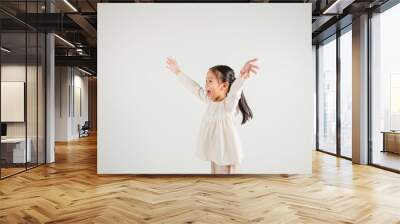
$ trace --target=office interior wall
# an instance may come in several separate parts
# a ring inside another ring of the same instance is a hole
[[[78,128],[78,124],[83,125],[88,119],[88,77],[86,76],[76,68],[60,66],[55,68],[56,77],[55,78],[55,125],[56,123],[55,132],[55,141],[67,141],[79,138]],[[81,110],[79,110],[78,105]],[[76,96],[80,95],[80,97]]]

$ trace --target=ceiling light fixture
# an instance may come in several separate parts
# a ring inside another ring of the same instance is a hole
[[[325,10],[324,11],[322,14],[324,14],[333,13],[331,12],[332,10],[333,9],[338,5],[341,0],[337,0],[332,4]]]
[[[10,53],[12,51],[4,47],[1,47],[1,51],[3,51],[7,53]]]
[[[78,70],[79,70],[84,73],[90,75],[91,76],[93,75],[89,72],[78,67],[77,66]]]
[[[75,48],[75,45],[74,45],[70,42],[60,36],[56,34],[54,34],[56,37],[68,45],[74,48]]]
[[[68,0],[64,0],[64,1],[73,11],[78,12],[78,11]]]

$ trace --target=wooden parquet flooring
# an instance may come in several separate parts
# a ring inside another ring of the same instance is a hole
[[[92,136],[78,141],[56,144],[56,163],[42,166],[0,181],[0,223],[214,223],[368,223],[375,224],[400,223],[400,175],[373,167],[353,164],[349,161],[318,152],[313,153],[313,175],[238,175],[234,176],[180,175],[96,175],[96,137]]]

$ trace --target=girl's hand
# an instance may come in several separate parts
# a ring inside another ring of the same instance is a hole
[[[257,58],[255,58],[245,63],[245,64],[241,70],[240,73],[240,77],[246,79],[250,77],[251,73],[257,74],[257,69],[259,69],[259,68],[255,63],[257,60]]]
[[[167,57],[167,62],[166,60],[167,66],[165,67],[169,69],[169,70],[177,75],[178,75],[179,71],[180,73],[181,71],[176,61],[176,60],[171,57]]]

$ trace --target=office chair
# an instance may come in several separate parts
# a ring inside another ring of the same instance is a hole
[[[79,137],[79,138],[82,137],[86,137],[90,134],[88,133],[90,128],[89,121],[85,121],[85,122],[82,126],[81,128],[79,124],[78,123]]]

